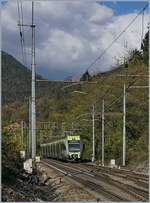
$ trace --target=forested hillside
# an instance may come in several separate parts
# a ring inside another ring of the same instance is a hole
[[[115,70],[104,74],[98,74],[94,76],[91,76],[86,72],[81,79],[83,81],[93,81],[97,83],[85,83],[72,86],[63,90],[62,87],[67,85],[65,84],[53,82],[39,83],[36,87],[36,96],[37,124],[38,126],[38,121],[55,122],[60,126],[65,122],[65,129],[70,130],[77,130],[81,135],[83,143],[83,159],[91,160],[92,151],[92,116],[91,118],[93,103],[95,106],[95,123],[96,145],[96,159],[101,160],[101,118],[100,114],[102,110],[102,100],[105,99],[105,155],[106,161],[115,158],[121,164],[122,156],[122,143],[123,111],[123,86],[126,85],[126,98],[127,116],[126,120],[127,140],[127,163],[132,163],[132,160],[143,161],[148,159],[148,88],[139,89],[141,88],[132,89],[131,86],[148,86],[148,80],[148,33],[147,33],[142,43],[140,51],[136,50],[130,50],[130,53],[125,63],[115,67]],[[17,61],[13,58],[5,53],[2,54],[3,101],[3,126],[7,126],[16,122],[20,124],[20,120],[24,120],[28,125],[28,99],[30,95],[31,72],[24,67]],[[50,130],[53,135],[57,134],[61,135],[61,126],[56,134],[56,130]],[[76,90],[87,93],[83,94],[72,93]],[[45,131],[46,136],[49,137],[49,131]],[[39,138],[39,132],[37,129],[37,135]]]
[[[3,103],[4,105],[9,103],[22,101],[31,96],[31,70],[23,65],[17,60],[12,56],[7,53],[2,51],[2,87],[3,99]],[[60,88],[61,84],[58,83],[48,82],[48,86],[46,82],[36,82],[36,96],[39,97],[42,93],[42,97],[44,92],[45,95],[52,96],[56,96],[56,92],[57,93],[59,94],[58,89]],[[36,79],[44,80],[44,79],[41,75],[36,75]]]
[[[22,65],[21,63],[12,56],[6,53],[7,52],[2,52],[2,85],[3,117],[3,121],[4,125],[10,124],[14,122],[20,122],[22,119],[27,121],[28,119],[28,113],[29,99],[31,96],[31,70]],[[44,104],[44,108],[48,108],[48,101],[51,101],[55,106],[60,97],[62,101],[62,99],[64,95],[64,91],[61,91],[62,85],[62,83],[56,82],[36,82],[36,93],[37,103],[41,104],[41,109]],[[47,119],[48,110],[46,113],[44,109],[44,111],[41,111],[43,115],[44,118]],[[45,79],[38,75],[36,75],[36,79],[44,80]],[[17,107],[18,111],[15,111]],[[51,107],[53,110],[53,105]]]

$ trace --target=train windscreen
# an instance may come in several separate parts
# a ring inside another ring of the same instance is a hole
[[[74,140],[70,141],[68,141],[69,149],[70,152],[79,152],[80,150],[80,141],[76,140],[72,141]]]

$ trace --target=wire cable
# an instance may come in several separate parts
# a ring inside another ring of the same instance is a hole
[[[18,15],[18,21],[19,27],[20,41],[21,46],[22,60],[24,64],[24,55],[22,41],[22,29],[21,22],[20,18],[21,20],[20,13],[20,6],[19,1],[17,1]]]
[[[21,1],[17,1],[18,15],[19,32],[20,36],[20,42],[21,46],[22,60],[24,65],[26,65],[26,58],[25,45],[24,34],[23,19],[23,12],[22,1],[20,2]]]
[[[23,34],[22,39],[23,48],[24,56],[24,60],[26,66],[27,64],[27,59],[26,55],[25,42],[25,36],[24,32],[25,34],[24,27],[25,26],[22,26],[22,36]],[[24,24],[23,10],[23,8],[22,1],[20,2],[21,4],[21,17],[22,23],[21,21],[22,25]]]
[[[90,71],[88,70],[99,60],[103,57],[108,50],[109,49],[110,49],[115,42],[122,36],[122,33],[123,35],[126,31],[133,23],[138,17],[140,14],[144,12],[147,7],[148,7],[149,3],[147,3],[143,9],[134,17],[131,21],[121,32],[104,50],[91,64],[87,67],[86,71]]]
[[[142,44],[144,33],[144,12],[143,10],[142,17],[142,29],[141,38],[141,42]]]

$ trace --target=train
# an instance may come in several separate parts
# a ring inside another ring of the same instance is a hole
[[[41,154],[43,158],[52,158],[60,160],[69,161],[79,161],[81,158],[82,149],[82,145],[80,137],[80,135],[68,135],[63,139],[62,139],[48,143],[41,144]]]

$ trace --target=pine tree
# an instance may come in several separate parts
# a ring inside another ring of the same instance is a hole
[[[86,71],[82,76],[80,80],[81,81],[88,81],[92,78],[91,77],[88,71]]]
[[[146,65],[148,65],[149,57],[149,30],[145,35],[145,36],[142,42],[141,47],[142,50],[143,60]]]

